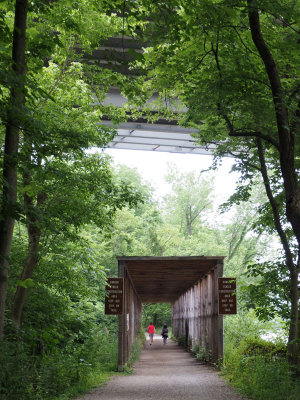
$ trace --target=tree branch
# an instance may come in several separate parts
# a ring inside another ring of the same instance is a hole
[[[257,0],[247,0],[248,6],[248,14],[250,27],[251,31],[252,39],[264,64],[270,82],[275,110],[280,144],[285,152],[289,153],[294,141],[292,136],[289,131],[288,124],[288,112],[283,97],[283,92],[277,66],[271,53],[265,42],[261,32],[259,15],[257,5]]]
[[[211,50],[208,51],[204,54],[203,54],[201,58],[196,65],[191,68],[191,69],[186,71],[187,74],[191,73],[193,71],[199,67],[202,63],[206,56],[210,54],[213,51]]]
[[[295,119],[293,123],[291,128],[293,132],[297,133],[297,132],[300,128],[300,99],[298,103],[298,104],[294,113],[294,117]]]
[[[279,149],[279,143],[275,140],[267,135],[266,135],[259,131],[247,132],[240,131],[242,132],[240,132],[235,130],[231,130],[229,133],[229,136],[236,137],[256,137],[264,140],[268,142],[274,146],[278,151]]]
[[[261,173],[263,180],[267,196],[269,200],[272,210],[275,227],[277,231],[284,249],[285,255],[286,255],[287,265],[290,271],[294,271],[294,265],[292,253],[290,249],[287,237],[284,231],[280,220],[280,216],[277,203],[273,195],[268,175],[264,153],[264,149],[260,138],[257,138],[256,142],[261,168]]]
[[[240,41],[245,48],[248,52],[254,54],[254,52],[246,45],[241,36],[236,26],[230,26],[235,32],[240,40]]]
[[[288,110],[280,79],[278,68],[272,55],[265,41],[261,31],[257,0],[247,0],[248,8],[248,15],[252,38],[263,63],[271,85],[272,95],[275,111],[279,142],[280,165],[282,174],[285,191],[286,215],[288,220],[291,224],[298,243],[299,252],[300,254],[300,190],[297,173],[295,167],[295,136],[290,129]]]

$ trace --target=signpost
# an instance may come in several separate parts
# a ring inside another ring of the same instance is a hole
[[[105,300],[105,314],[110,315],[121,315],[123,312],[123,278],[108,278],[106,289],[106,293],[107,293]]]
[[[219,310],[219,315],[228,315],[237,314],[237,310],[236,289],[236,278],[218,278],[218,288]]]

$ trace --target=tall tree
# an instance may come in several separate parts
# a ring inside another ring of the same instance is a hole
[[[299,1],[272,1],[244,0],[238,4],[232,0],[224,2],[215,0],[199,1],[172,0],[156,3],[140,0],[141,7],[150,21],[144,31],[144,39],[148,40],[149,46],[145,54],[145,69],[151,78],[154,87],[158,89],[164,97],[178,97],[187,108],[187,112],[180,123],[199,129],[198,140],[208,146],[217,145],[217,155],[233,154],[237,161],[237,167],[243,171],[244,187],[240,194],[239,201],[248,197],[251,184],[256,171],[260,172],[268,198],[272,220],[267,223],[276,229],[282,244],[289,273],[290,319],[289,344],[289,358],[292,365],[299,363],[299,296],[298,291],[300,263],[300,217],[299,154],[300,107],[299,96],[299,32]],[[287,226],[291,227],[293,235],[289,235]]]
[[[20,328],[23,307],[27,289],[26,284],[31,281],[37,265],[43,261],[43,257],[47,256],[49,245],[60,236],[76,239],[78,237],[80,228],[88,224],[95,224],[99,230],[103,230],[112,224],[116,211],[124,206],[131,206],[136,205],[140,198],[139,194],[134,192],[123,181],[119,184],[114,184],[108,158],[103,155],[89,155],[76,160],[66,162],[55,159],[44,160],[44,166],[39,168],[35,166],[35,171],[31,175],[31,179],[24,188],[24,206],[28,236],[28,251],[18,285],[15,292],[12,308],[12,320],[16,327]]]
[[[1,37],[1,52],[4,56],[0,61],[5,71],[9,69],[8,74],[0,74],[0,102],[1,134],[6,127],[3,161],[3,171],[0,225],[0,341],[3,334],[3,325],[10,251],[15,218],[21,218],[22,211],[17,201],[17,167],[22,165],[24,187],[31,186],[31,167],[36,163],[44,164],[45,153],[57,156],[57,152],[61,149],[67,159],[67,152],[78,155],[91,145],[103,144],[110,139],[112,131],[104,127],[97,126],[103,114],[109,115],[108,107],[102,104],[105,97],[105,90],[109,87],[112,79],[116,85],[120,81],[112,71],[102,69],[98,66],[85,64],[85,83],[89,83],[94,93],[93,102],[82,102],[84,95],[78,97],[81,101],[76,104],[76,97],[72,97],[81,84],[75,79],[76,71],[76,62],[82,61],[84,54],[90,54],[99,47],[101,41],[119,31],[122,27],[116,14],[108,16],[103,13],[105,2],[81,0],[76,2],[62,1],[31,2],[27,8],[27,1],[17,0],[14,5],[10,1],[1,3],[0,20],[0,30],[5,33],[5,40]],[[48,65],[56,78],[50,79],[47,86],[43,73]],[[73,66],[73,89],[67,83],[66,74],[71,81],[70,66]],[[25,194],[25,206],[31,208],[31,198]],[[12,62],[8,63],[7,51],[12,48]],[[118,120],[119,113],[114,109],[113,118]],[[64,113],[62,109],[62,98],[67,106]],[[86,115],[89,114],[89,122],[85,127]],[[16,17],[13,28],[11,22],[12,16]],[[95,97],[100,101],[99,105],[95,106]],[[23,154],[18,154],[20,144]],[[95,132],[91,135],[92,124]],[[65,92],[62,86],[62,81],[65,85]]]
[[[17,212],[17,162],[19,143],[19,133],[22,126],[22,113],[24,109],[25,101],[25,86],[26,64],[25,56],[26,46],[26,29],[28,5],[27,0],[16,0],[12,50],[12,59],[11,68],[15,77],[11,82],[10,89],[10,105],[7,117],[3,164],[3,184],[1,196],[0,235],[0,342],[3,336],[4,317],[8,275],[9,259],[13,233],[15,219]]]
[[[180,225],[182,231],[186,236],[191,237],[197,225],[205,220],[205,214],[212,209],[213,180],[200,173],[198,175],[194,172],[182,173],[176,169],[174,165],[169,165],[169,171],[165,178],[167,183],[171,184],[172,193],[166,197],[166,204],[165,208],[169,220],[174,223]]]

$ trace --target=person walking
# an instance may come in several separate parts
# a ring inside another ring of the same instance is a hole
[[[165,344],[167,343],[168,333],[168,328],[166,323],[165,322],[162,329],[162,333],[161,334],[163,339],[163,343]]]
[[[153,341],[153,339],[155,331],[155,325],[154,327],[153,323],[150,323],[149,327],[148,325],[148,332],[150,341],[150,345],[152,345]]]

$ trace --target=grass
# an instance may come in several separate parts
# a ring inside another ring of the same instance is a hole
[[[85,377],[79,383],[74,385],[68,389],[65,393],[57,397],[54,397],[49,400],[69,400],[73,399],[90,391],[93,389],[102,385],[109,381],[112,376],[117,375],[126,375],[131,374],[133,370],[132,367],[136,361],[138,361],[140,356],[141,350],[145,341],[145,334],[141,331],[138,336],[133,343],[130,355],[128,362],[124,367],[123,372],[117,372],[115,363],[112,363],[104,368],[100,366],[98,370],[95,368],[92,369],[89,374],[85,374]]]
[[[300,397],[300,381],[292,378],[286,360],[268,361],[261,356],[255,356],[242,360],[239,364],[239,369],[234,370],[236,372],[223,370],[225,376],[233,387],[237,388],[239,391],[252,399],[259,400],[298,400]]]
[[[134,363],[138,361],[139,360],[142,348],[146,339],[144,331],[141,329],[138,336],[136,337],[132,346],[129,359],[127,365],[130,369],[134,364]]]
[[[74,386],[69,388],[65,393],[57,397],[54,397],[50,400],[69,400],[73,399],[90,391],[95,388],[103,385],[110,380],[112,375],[116,374],[116,372],[111,370],[105,371],[99,371],[93,372],[86,378],[85,382],[81,382]]]

